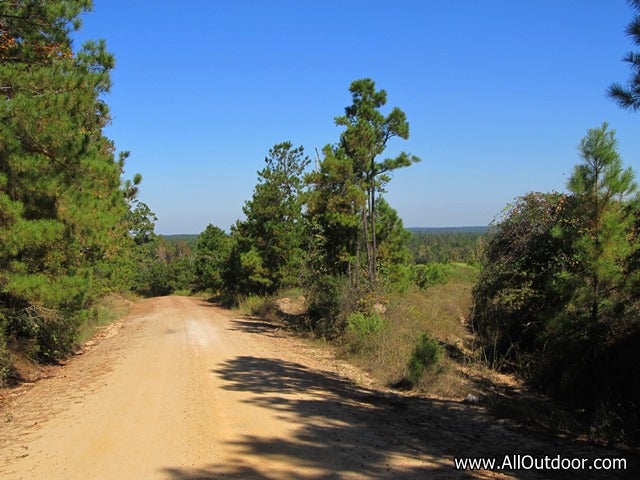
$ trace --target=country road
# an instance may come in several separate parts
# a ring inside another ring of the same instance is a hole
[[[332,357],[328,351],[288,336],[265,322],[242,317],[192,297],[164,297],[137,302],[128,316],[110,328],[104,338],[48,378],[5,400],[0,407],[0,479],[169,479],[182,480],[211,479],[354,479],[358,478],[407,479],[444,478],[547,478],[546,474],[479,471],[456,472],[453,467],[453,456],[493,456],[517,452],[538,455],[594,453],[589,447],[577,443],[556,441],[528,435],[492,420],[483,407],[456,402],[412,397],[374,388],[363,374]]]

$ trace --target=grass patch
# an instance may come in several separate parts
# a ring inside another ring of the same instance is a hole
[[[267,319],[273,319],[276,313],[276,305],[274,297],[267,297],[256,295],[250,295],[239,300],[237,310],[240,314],[248,316],[255,316]]]
[[[472,291],[479,271],[475,268],[464,264],[450,263],[445,266],[447,280],[443,283],[432,284],[424,290],[414,285],[406,294],[392,294],[386,299],[384,313],[379,314],[387,328],[369,332],[364,340],[347,331],[342,340],[342,351],[345,356],[369,372],[381,383],[387,385],[398,385],[404,379],[409,381],[417,390],[434,395],[448,397],[465,397],[472,388],[460,366],[466,363],[472,354],[468,347],[470,336],[466,324],[472,304]],[[424,368],[420,373],[409,366],[425,331],[428,339],[436,345],[437,368]],[[354,341],[359,342],[354,349]]]
[[[367,350],[370,346],[370,339],[380,332],[385,328],[386,324],[385,320],[378,313],[365,314],[361,312],[352,312],[347,318],[346,329],[343,340],[344,344],[349,346],[350,349],[354,354],[362,350]]]
[[[84,321],[80,324],[77,334],[77,343],[82,344],[93,337],[98,329],[111,323],[125,316],[128,312],[132,304],[131,300],[119,295],[108,295],[97,300],[95,304],[88,311]]]

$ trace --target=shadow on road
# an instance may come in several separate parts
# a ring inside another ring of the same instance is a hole
[[[239,318],[235,318],[230,321],[231,325],[230,329],[236,331],[255,334],[278,336],[273,334],[281,330],[274,324],[267,321],[251,317],[241,317]]]
[[[231,445],[238,454],[236,461],[226,465],[210,465],[202,469],[191,470],[174,468],[163,470],[174,480],[194,480],[218,478],[233,479],[311,478],[315,479],[368,478],[390,479],[465,478],[629,478],[628,473],[616,476],[611,472],[598,476],[590,472],[554,472],[516,471],[505,477],[496,472],[476,471],[456,471],[453,467],[453,457],[488,457],[502,459],[505,455],[521,454],[536,457],[554,456],[590,458],[613,455],[578,441],[545,437],[509,428],[488,415],[482,406],[379,392],[360,387],[329,372],[312,370],[300,364],[250,356],[241,356],[222,364],[211,372],[225,381],[224,389],[252,393],[251,403],[295,419],[297,428],[292,438],[283,439],[275,432],[266,432],[262,437],[246,435]],[[274,474],[260,468],[260,459],[291,463],[290,471]]]

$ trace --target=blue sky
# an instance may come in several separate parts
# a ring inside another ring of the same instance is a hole
[[[119,150],[131,150],[126,175],[143,174],[140,197],[158,215],[158,233],[200,233],[209,222],[227,230],[242,215],[242,205],[250,198],[269,148],[285,140],[304,146],[308,154],[338,140],[341,131],[333,121],[351,101],[348,87],[354,79],[369,77],[387,91],[388,111],[396,105],[405,111],[412,131],[408,141],[393,139],[388,148],[389,157],[403,150],[422,157],[421,163],[395,173],[385,196],[408,226],[486,225],[514,198],[531,191],[563,190],[574,165],[579,161],[577,145],[588,130],[607,121],[616,132],[624,162],[640,173],[640,115],[621,110],[604,95],[609,83],[628,80],[630,71],[620,58],[635,46],[623,32],[634,13],[625,0],[493,0],[423,1],[188,0],[96,0],[75,41],[103,38],[116,57],[112,92],[106,97],[114,120],[105,132]]]

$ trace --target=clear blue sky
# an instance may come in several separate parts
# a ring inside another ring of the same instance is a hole
[[[126,175],[143,174],[140,197],[158,215],[158,233],[200,233],[209,222],[226,229],[242,216],[242,205],[250,198],[269,147],[286,139],[304,147],[308,154],[338,140],[340,131],[333,121],[351,101],[348,87],[354,79],[369,77],[388,92],[388,109],[397,106],[405,111],[411,127],[410,140],[392,140],[388,155],[404,150],[423,158],[421,163],[396,173],[386,196],[408,226],[486,225],[514,198],[531,191],[563,191],[574,164],[578,162],[577,145],[588,130],[606,121],[616,130],[624,162],[640,172],[640,115],[622,111],[604,95],[611,81],[627,81],[630,71],[620,58],[634,46],[623,30],[634,14],[625,0],[460,0],[454,1],[300,0],[245,1],[241,0],[95,0],[94,11],[86,15],[76,42],[103,37],[116,57],[112,92],[106,97],[114,120],[105,132],[119,150],[131,150]]]

